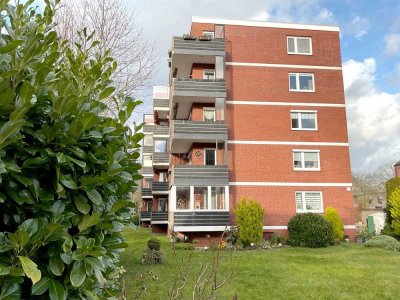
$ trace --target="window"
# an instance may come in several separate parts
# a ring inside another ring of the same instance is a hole
[[[203,120],[206,122],[214,122],[215,120],[215,108],[211,107],[207,107],[203,108]]]
[[[146,167],[151,167],[152,165],[152,157],[149,155],[144,155],[143,158],[143,166]]]
[[[212,31],[203,31],[203,36],[206,36],[212,38],[210,39],[214,39],[214,32]]]
[[[158,182],[167,182],[167,172],[160,172],[159,174],[159,178]]]
[[[155,140],[154,143],[154,152],[160,153],[164,153],[167,152],[167,141],[165,140]]]
[[[291,111],[291,126],[292,130],[317,130],[317,114],[316,112],[308,111]]]
[[[152,206],[153,202],[151,201],[147,201],[147,211],[150,212],[152,211]]]
[[[319,151],[317,150],[294,150],[293,153],[293,160],[294,170],[299,170],[316,171],[320,170],[320,162]]]
[[[206,187],[194,187],[194,208],[198,210],[201,210],[208,209],[208,188]]]
[[[146,146],[153,146],[153,139],[152,135],[145,135],[143,141],[143,145]]]
[[[160,198],[158,204],[159,204],[158,211],[161,212],[166,212],[167,210],[167,199],[165,198]]]
[[[323,213],[323,207],[322,192],[308,191],[302,191],[300,192],[296,192],[296,211],[299,212],[308,212]]]
[[[177,187],[176,190],[176,209],[178,210],[189,209],[190,207],[190,187]]]
[[[211,209],[216,210],[221,210],[225,209],[225,188],[223,187],[211,187]]]
[[[291,91],[304,92],[313,92],[315,91],[314,84],[314,74],[306,73],[289,73],[289,90]]]
[[[289,54],[312,55],[312,39],[309,37],[294,37],[288,36],[287,38],[287,42],[288,54]]]
[[[204,156],[205,162],[204,160],[204,165],[216,165],[216,150],[214,149],[204,149]]]
[[[215,70],[209,69],[204,69],[203,72],[203,79],[208,80],[214,80],[215,78]]]

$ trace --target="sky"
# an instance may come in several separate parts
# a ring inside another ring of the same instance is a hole
[[[157,72],[152,85],[166,85],[168,81],[167,50],[171,47],[172,36],[179,36],[190,31],[191,16],[198,16],[234,19],[332,25],[340,25],[340,30],[343,71],[352,169],[356,171],[371,172],[383,165],[392,164],[400,160],[400,0],[240,0],[123,0],[128,8],[136,12],[137,25],[141,27],[149,42],[154,44],[158,53]],[[141,96],[145,103],[140,112],[151,113],[152,108],[151,89]]]
[[[190,31],[191,16],[198,16],[247,20],[306,23],[311,24],[340,25],[340,30],[343,71],[352,169],[356,171],[368,172],[400,160],[400,0],[382,0],[378,1],[362,0],[293,0],[289,1],[275,0],[150,0],[125,0],[127,7],[136,11],[138,22],[150,42],[154,42],[159,54],[159,69],[153,85],[167,85],[168,79],[167,52],[171,45],[171,36],[179,36]],[[145,95],[144,111],[151,113],[151,96]]]

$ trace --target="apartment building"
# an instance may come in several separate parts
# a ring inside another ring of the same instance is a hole
[[[151,224],[154,232],[179,232],[191,239],[202,239],[206,233],[216,237],[228,226],[235,223],[233,209],[242,197],[253,198],[265,208],[263,229],[266,235],[274,233],[286,234],[288,221],[294,214],[309,212],[322,214],[329,205],[337,209],[345,224],[345,234],[355,237],[355,214],[353,200],[339,34],[339,27],[328,26],[231,20],[193,17],[189,34],[173,38],[169,56],[170,73],[168,86],[154,88],[154,115],[145,117],[144,164],[143,199],[145,203],[142,219],[144,226]]]

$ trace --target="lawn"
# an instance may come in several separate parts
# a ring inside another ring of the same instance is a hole
[[[353,244],[341,244],[343,245],[320,249],[294,248],[287,248],[272,250],[222,251],[223,259],[221,267],[221,277],[228,274],[234,268],[234,276],[230,282],[217,292],[217,299],[232,299],[235,294],[239,299],[399,299],[400,289],[400,253]],[[141,295],[140,299],[168,299],[168,291],[175,280],[175,276],[178,272],[178,263],[184,264],[188,256],[192,251],[178,250],[175,257],[170,244],[165,236],[158,236],[162,242],[162,249],[166,256],[166,261],[163,265],[145,266],[141,265],[141,255],[151,234],[149,230],[139,228],[135,230],[127,228],[124,233],[129,246],[122,256],[122,262],[126,270],[126,282],[127,300],[136,299],[143,282],[140,278],[140,274],[147,274],[152,271],[159,279],[153,280],[150,275],[146,275],[147,288]],[[195,251],[191,259],[191,279],[186,286],[183,299],[191,299],[191,289],[202,262],[211,261],[211,252],[203,251],[199,252]]]

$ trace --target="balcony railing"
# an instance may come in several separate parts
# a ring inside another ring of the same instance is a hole
[[[142,188],[141,194],[142,196],[142,198],[152,198],[152,188]]]
[[[175,78],[173,82],[173,96],[184,96],[201,97],[222,98],[226,98],[226,83],[224,79],[209,80],[199,79],[179,78]]]
[[[150,220],[152,217],[152,212],[150,211],[141,211],[140,214],[140,219],[143,220]]]
[[[145,145],[142,147],[143,153],[153,153],[154,149],[153,146],[149,146]]]
[[[228,168],[226,165],[208,166],[182,165],[175,165],[172,170],[171,175],[171,185],[182,186],[188,186],[192,185],[201,186],[227,186],[229,183],[229,177]]]
[[[167,126],[154,126],[153,131],[153,136],[156,137],[168,137],[169,135],[169,127]]]
[[[153,174],[153,168],[151,167],[142,167],[141,172],[143,176],[152,176]]]
[[[182,37],[174,37],[173,40],[172,50],[172,54],[200,55],[204,56],[205,55],[209,55],[213,56],[217,55],[221,56],[225,56],[225,40],[219,38],[208,40],[203,40],[195,39],[193,40],[185,39]]]
[[[143,133],[145,134],[149,134],[153,133],[153,129],[154,125],[144,125],[143,128]]]
[[[168,223],[168,212],[154,212],[153,210],[152,214],[151,221],[153,224]]]
[[[174,226],[228,226],[230,222],[229,213],[228,211],[174,211]]]
[[[203,142],[212,141],[222,141],[228,139],[228,132],[226,122],[224,121],[207,122],[201,121],[174,120],[171,124],[171,130],[172,136],[171,140],[178,139],[190,140],[197,141],[205,141]]]
[[[168,194],[169,190],[169,186],[168,182],[153,182],[152,187],[152,194],[160,195],[161,194]]]
[[[153,167],[157,169],[162,168],[168,168],[169,164],[169,153],[163,153],[155,152],[153,155]]]
[[[169,99],[153,99],[153,108],[155,111],[160,110],[169,110]]]

